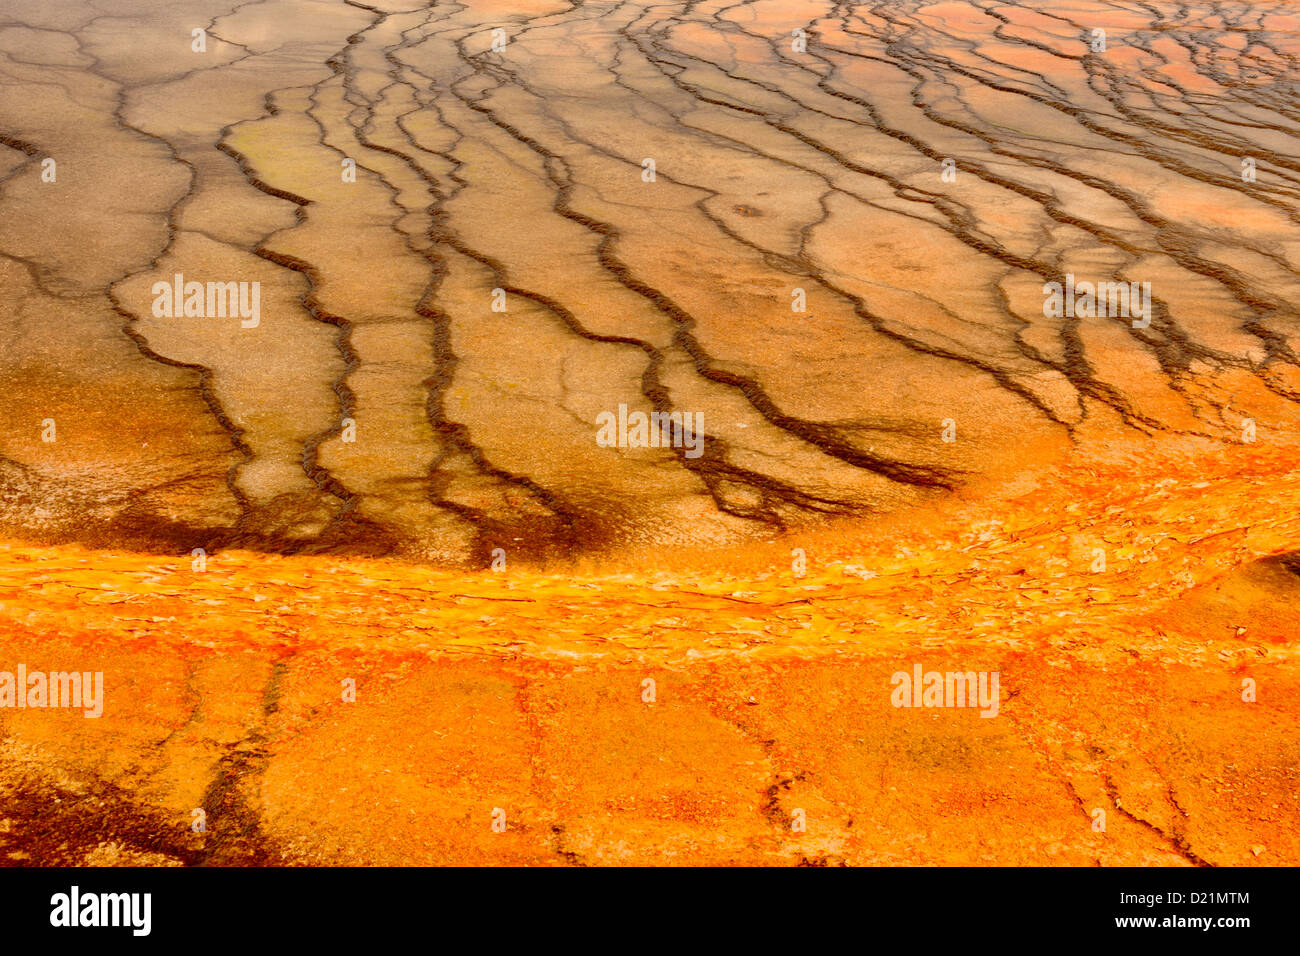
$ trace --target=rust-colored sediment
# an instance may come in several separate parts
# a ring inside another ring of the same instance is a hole
[[[1290,0],[827,3],[823,0],[651,3],[154,0],[0,2],[0,669],[103,671],[108,702],[100,720],[63,710],[0,709],[0,863],[909,863],[1238,864],[1299,862],[1296,636],[1300,423],[1300,178],[1295,111],[1300,22]],[[890,675],[922,668],[1000,673],[999,713],[893,708]],[[595,418],[618,407],[703,414],[706,452],[599,447]],[[177,274],[196,281],[261,282],[261,321],[154,315],[152,285]],[[1065,277],[1151,283],[1152,319],[1044,314],[1043,286]]]
[[[963,503],[733,554],[694,554],[669,571],[650,553],[619,574],[590,568],[440,574],[391,561],[327,561],[226,552],[196,572],[187,558],[10,546],[0,551],[5,656],[48,671],[74,667],[105,672],[107,704],[103,718],[39,710],[1,712],[4,811],[1,850],[10,862],[281,863],[699,863],[1292,864],[1300,861],[1297,721],[1300,684],[1293,648],[1300,562],[1279,553],[1300,531],[1300,477],[1290,471],[1295,449],[1212,455],[1191,448],[1204,477],[1188,484],[1170,477],[1187,459],[1100,461],[998,500]],[[894,708],[890,676],[914,668],[1000,673],[998,716],[984,719],[975,710]],[[206,810],[207,833],[189,832],[193,809]],[[806,574],[794,574],[793,548],[806,551]],[[493,832],[494,810],[505,811],[506,831]],[[808,829],[791,829],[800,809]]]

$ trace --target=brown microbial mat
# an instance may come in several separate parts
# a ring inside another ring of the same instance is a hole
[[[958,0],[927,2],[557,0],[0,0],[0,865],[1297,865],[1300,848],[1300,9],[1291,0]]]

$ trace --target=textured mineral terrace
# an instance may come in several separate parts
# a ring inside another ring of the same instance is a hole
[[[1240,442],[1248,418],[1263,442],[1295,426],[1300,393],[1295,72],[1300,20],[1289,4],[554,3],[122,2],[52,2],[0,11],[4,345],[0,368],[2,526],[14,534],[96,543],[400,552],[483,566],[495,545],[530,554],[651,542],[730,541],[838,513],[887,510],[990,473],[1014,471],[1083,443],[1194,434]],[[595,418],[618,407],[703,414],[706,453],[597,446]],[[1045,318],[1043,284],[1064,278],[1150,283],[1153,316],[1143,330],[1123,316]],[[156,317],[153,284],[260,282],[259,325],[233,317]]]
[[[944,2],[436,0],[0,0],[0,669],[103,671],[107,700],[100,720],[67,709],[0,709],[0,863],[1300,863],[1300,674],[1293,659],[1300,575],[1300,13],[1292,0]],[[999,714],[891,707],[890,676],[914,668],[1001,673]],[[598,442],[598,420],[621,408],[702,422],[700,451]],[[1140,289],[1129,310],[1048,301],[1049,284]],[[219,311],[189,284],[236,293]]]

